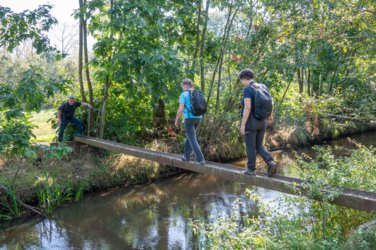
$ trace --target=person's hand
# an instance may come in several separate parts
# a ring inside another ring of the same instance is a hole
[[[61,123],[61,119],[58,119],[57,123],[60,125]]]
[[[273,116],[272,116],[268,118],[268,123],[272,123],[274,120]]]
[[[93,108],[90,104],[86,105],[91,109],[93,109]]]
[[[179,121],[177,121],[179,120],[175,121],[175,126],[178,127],[179,125]]]
[[[241,134],[245,135],[246,134],[245,130],[245,126],[243,123],[240,128],[240,130]]]

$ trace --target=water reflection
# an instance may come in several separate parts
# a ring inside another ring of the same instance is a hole
[[[260,188],[244,185],[234,182],[196,173],[187,173],[179,176],[170,178],[154,183],[100,193],[86,195],[83,200],[70,206],[60,208],[55,211],[52,219],[39,221],[35,218],[29,218],[10,222],[2,223],[2,228],[15,228],[7,232],[2,232],[0,238],[0,249],[100,249],[194,249],[195,237],[188,226],[189,218],[197,218],[204,217],[213,219],[230,215],[233,202],[239,199],[240,203],[239,209],[241,216],[245,216],[254,204],[245,194],[246,188],[253,189],[262,197],[267,200],[272,200],[281,193]]]
[[[188,173],[169,178],[153,183],[86,195],[80,202],[57,209],[53,214],[51,219],[43,219],[39,217],[30,217],[8,222],[1,221],[0,244],[0,249],[162,249],[195,249],[195,243],[197,239],[188,227],[189,218],[197,219],[201,217],[213,219],[230,215],[233,202],[239,199],[239,211],[241,216],[247,215],[249,210],[255,209],[255,205],[245,194],[246,188],[254,190],[266,201],[273,205],[272,201],[283,194],[278,192],[242,184],[205,175],[193,173]],[[280,165],[279,173],[290,175],[288,163],[294,159],[290,151],[273,153]],[[341,155],[344,151],[339,150],[339,145],[349,148],[355,148],[346,138],[326,143],[334,148],[334,153]],[[350,137],[370,147],[376,136],[376,132]],[[308,146],[298,151],[314,157],[314,153]],[[245,166],[246,160],[240,160],[233,165]],[[259,163],[257,168],[261,169],[265,167],[263,163]]]

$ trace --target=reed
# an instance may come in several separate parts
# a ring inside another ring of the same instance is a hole
[[[37,176],[37,177],[41,182],[43,186],[42,188],[37,187],[36,189],[39,203],[39,206],[48,214],[52,212],[54,208],[60,206],[63,202],[71,200],[70,196],[72,195],[72,189],[69,184],[66,186],[60,185],[55,183],[55,170],[52,179],[52,185],[49,184],[49,175],[44,164],[43,163],[45,174],[45,180]]]

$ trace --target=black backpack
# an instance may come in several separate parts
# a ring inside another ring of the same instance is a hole
[[[273,101],[268,90],[267,89],[262,87],[263,85],[264,84],[259,84],[254,82],[254,83],[248,86],[254,89],[254,101],[255,105],[253,114],[256,119],[260,120],[269,118],[272,112],[273,108]]]
[[[192,107],[191,105],[191,110],[190,110],[187,108],[194,116],[199,116],[205,114],[207,110],[207,105],[204,94],[200,91],[196,90],[190,91],[192,90],[186,90],[190,92],[190,96]]]

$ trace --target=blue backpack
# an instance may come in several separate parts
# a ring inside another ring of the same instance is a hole
[[[273,99],[272,99],[268,90],[263,84],[259,84],[255,82],[253,82],[248,86],[255,90],[254,91],[254,99],[255,105],[253,114],[256,119],[260,120],[269,118],[272,112],[273,108]]]

